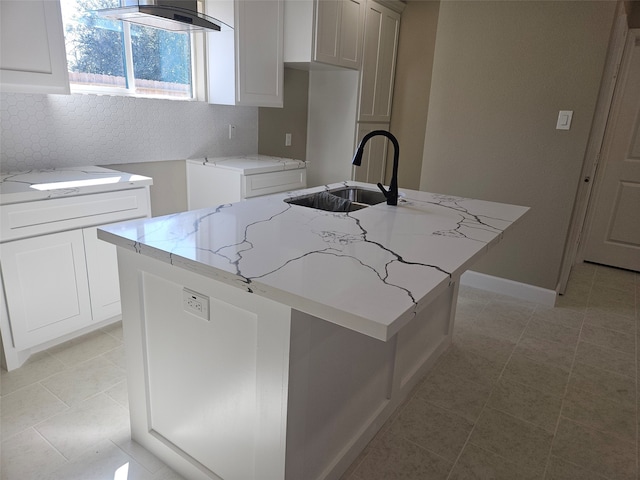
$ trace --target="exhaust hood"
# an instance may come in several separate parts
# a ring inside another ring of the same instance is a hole
[[[106,18],[134,23],[150,27],[177,32],[219,31],[223,28],[231,28],[222,22],[197,11],[197,0],[124,0],[122,7],[97,10],[97,14]]]

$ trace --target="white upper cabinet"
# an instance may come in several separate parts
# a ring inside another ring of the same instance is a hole
[[[1,0],[0,7],[0,90],[4,92],[37,93],[51,93],[70,94],[62,19],[59,0],[31,0],[27,1]]]
[[[215,104],[275,107],[283,107],[283,29],[284,9],[283,0],[210,0],[205,3],[206,13],[234,28],[207,33],[208,79],[208,102]]]
[[[367,122],[390,122],[398,39],[401,14],[375,2],[368,1],[365,22],[363,63],[362,68],[358,121]]]
[[[365,0],[285,0],[285,33],[284,62],[289,63],[307,63],[312,61],[359,70],[362,64],[364,14],[365,10]]]

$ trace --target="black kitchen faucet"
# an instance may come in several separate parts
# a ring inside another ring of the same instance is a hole
[[[360,166],[362,159],[365,145],[370,138],[381,135],[387,137],[393,143],[394,149],[394,155],[392,176],[388,192],[381,183],[377,183],[377,185],[387,199],[387,204],[395,206],[398,200],[398,192],[397,177],[399,153],[399,145],[397,140],[393,134],[385,130],[374,130],[363,137],[357,148],[357,149],[352,161],[352,165]]]

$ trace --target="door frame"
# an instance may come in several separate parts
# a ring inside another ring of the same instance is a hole
[[[565,293],[571,269],[573,265],[584,261],[584,243],[593,211],[592,203],[596,198],[601,183],[602,169],[598,168],[607,133],[607,126],[613,104],[614,94],[627,37],[629,31],[626,13],[623,2],[619,1],[616,9],[615,18],[611,33],[610,40],[592,126],[583,163],[579,184],[575,199],[570,225],[560,270],[556,291],[560,294]]]

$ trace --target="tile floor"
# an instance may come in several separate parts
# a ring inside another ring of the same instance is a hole
[[[468,288],[461,288],[453,345],[348,470],[343,480],[443,479],[638,479],[638,463],[637,328],[640,304],[640,274],[587,264],[574,268],[566,294],[554,309]],[[103,480],[176,480],[181,478],[146,450],[130,440],[121,326],[115,325],[42,353],[18,370],[0,375],[2,480],[62,479]]]

